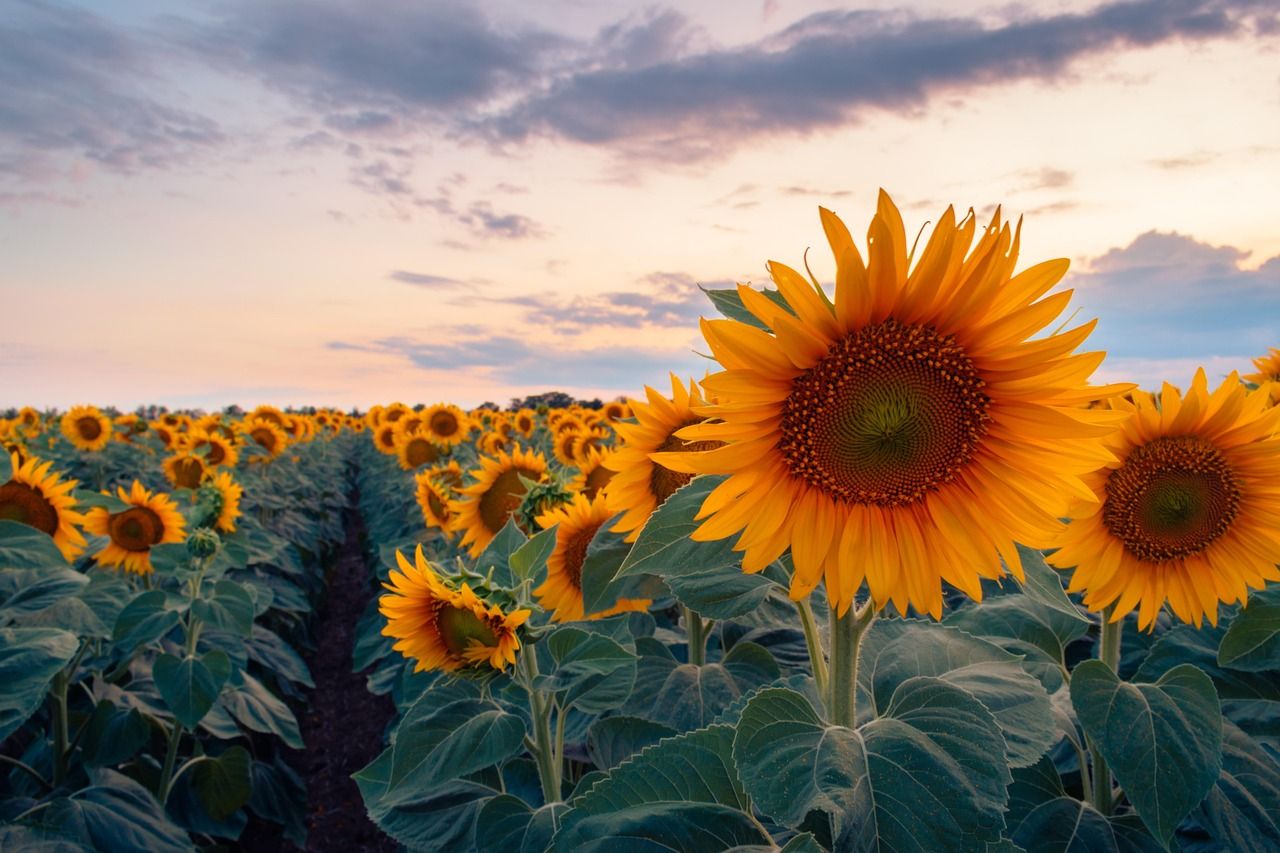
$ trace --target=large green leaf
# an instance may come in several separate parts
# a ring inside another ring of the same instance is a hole
[[[0,698],[0,742],[7,737],[27,720],[43,701],[54,675],[71,661],[78,651],[79,641],[73,634],[53,628],[2,628],[0,632]]]
[[[264,666],[268,670],[293,682],[309,687],[315,686],[308,667],[300,655],[277,634],[259,624],[253,624],[251,637],[245,644],[249,658]]]
[[[54,829],[83,843],[91,849],[124,853],[150,853],[154,851],[189,851],[194,849],[186,833],[169,819],[149,792],[134,780],[114,771],[104,769],[90,772],[93,784],[67,797],[56,798],[37,814],[37,825],[43,828]]]
[[[1017,549],[1024,572],[1025,580],[1021,587],[1024,594],[1041,605],[1056,611],[1063,616],[1086,625],[1089,620],[1075,603],[1068,597],[1062,584],[1063,574],[1047,564],[1041,552],[1023,545],[1018,545]]]
[[[510,562],[513,555],[529,541],[512,516],[475,560],[474,569],[478,574],[487,575],[492,571],[495,585],[509,587],[516,585],[516,578],[511,568]]]
[[[1030,812],[1012,835],[1012,841],[1027,850],[1039,853],[1156,853],[1164,848],[1139,827],[1131,826],[1131,818],[1107,818],[1090,805],[1066,796],[1061,796],[1039,805]]]
[[[1223,849],[1262,850],[1280,850],[1280,762],[1275,752],[1269,750],[1232,723],[1226,721],[1223,733],[1223,766],[1216,784],[1198,807],[1196,814],[1197,821]]]
[[[194,615],[208,624],[225,631],[247,637],[251,634],[255,612],[254,600],[243,584],[230,580],[219,580],[211,589],[208,597],[193,602],[191,606]]]
[[[547,674],[539,677],[538,686],[557,694],[557,700],[563,708],[575,707],[587,713],[598,713],[621,705],[631,692],[636,672],[636,656],[608,636],[566,625],[555,630],[536,648],[548,657],[547,665],[542,667]]]
[[[734,730],[728,726],[714,726],[661,741],[619,765],[571,803],[572,809],[564,815],[554,843],[557,851],[605,849],[610,839],[645,839],[652,845],[665,844],[672,850],[723,850],[737,845],[767,843],[771,840],[744,811],[750,807],[732,760]]]
[[[536,534],[511,554],[508,562],[516,583],[529,579],[537,580],[545,573],[547,559],[554,550],[556,542],[556,529],[552,528]]]
[[[988,710],[966,691],[936,678],[910,678],[897,688],[884,716],[856,730],[826,725],[805,695],[783,688],[763,688],[748,702],[739,722],[733,753],[745,787],[758,809],[787,826],[800,827],[815,811],[827,813],[837,849],[852,851],[966,849],[1000,839],[1010,777],[1001,730]]]
[[[1221,642],[1218,652],[1218,664],[1234,669],[1255,672],[1270,670],[1280,670],[1280,603],[1271,603],[1264,601],[1255,601],[1237,614],[1232,620]]]
[[[200,657],[181,658],[165,653],[155,659],[152,670],[156,688],[178,722],[188,729],[194,729],[210,710],[231,673],[231,661],[223,651],[211,651]]]
[[[262,761],[255,761],[251,767],[252,791],[248,806],[253,812],[261,817],[284,826],[285,837],[301,848],[306,848],[306,836],[307,794],[304,783],[295,771],[277,757],[274,764],[268,764]]]
[[[589,727],[587,746],[592,763],[601,770],[609,770],[640,750],[665,738],[678,734],[674,728],[638,716],[610,716],[598,720]]]
[[[651,574],[665,578],[694,574],[737,564],[740,558],[732,549],[732,541],[728,539],[709,542],[695,542],[689,537],[701,523],[694,520],[708,494],[726,478],[715,476],[698,476],[672,494],[649,518],[618,571],[619,577],[640,574]]]
[[[229,748],[220,755],[203,757],[192,768],[192,786],[206,812],[216,821],[227,820],[249,801],[252,791],[252,758],[243,747],[236,745]]]
[[[0,570],[0,624],[46,608],[79,592],[88,582],[88,577],[65,567],[53,567],[32,570],[12,569]]]
[[[550,845],[556,829],[556,817],[567,808],[561,803],[534,809],[517,797],[505,794],[489,800],[481,810],[476,821],[475,835],[476,849],[483,851],[502,851],[506,853],[543,853]]]
[[[1222,624],[1215,627],[1206,625],[1199,628],[1188,625],[1179,625],[1164,632],[1153,645],[1134,676],[1134,680],[1152,682],[1179,665],[1191,663],[1210,676],[1221,699],[1265,700],[1280,703],[1280,679],[1271,673],[1249,672],[1230,666],[1223,666],[1218,663],[1219,648],[1228,628]]]
[[[121,708],[105,699],[98,702],[89,720],[87,730],[82,742],[83,760],[89,767],[97,767],[117,765],[132,757],[149,740],[150,728],[145,717],[135,708]]]
[[[776,574],[781,572],[775,564],[764,572],[751,574],[744,572],[735,564],[692,574],[683,574],[667,577],[666,581],[672,593],[681,603],[707,619],[734,619],[751,613],[757,609],[772,589],[778,588],[779,584]]]
[[[493,702],[468,698],[439,707],[437,696],[429,690],[406,714],[394,735],[392,767],[388,784],[396,786],[428,788],[446,779],[467,776],[511,757],[521,749],[526,729],[522,718],[505,711]]]
[[[1094,659],[1077,665],[1071,680],[1071,699],[1082,726],[1107,761],[1130,802],[1154,836],[1166,845],[1180,822],[1205,796],[1219,777],[1222,760],[1222,715],[1218,697],[1208,676],[1192,665],[1175,666],[1154,683],[1123,683],[1107,665]]]
[[[253,731],[277,735],[289,746],[295,749],[303,749],[304,745],[298,727],[296,718],[288,706],[248,673],[241,673],[243,685],[222,691],[218,701],[240,724]]]
[[[0,570],[11,569],[29,570],[46,568],[53,569],[66,569],[67,561],[56,546],[51,536],[31,526],[7,519],[0,519]]]
[[[623,534],[613,532],[609,528],[614,524],[612,520],[602,525],[590,541],[580,574],[584,611],[588,615],[604,611],[615,605],[619,599],[652,599],[665,595],[665,588],[655,576],[645,574],[619,575],[619,567],[628,554],[630,547]]]
[[[151,590],[137,594],[119,613],[113,627],[113,640],[126,654],[141,645],[145,645],[158,639],[177,626],[181,618],[179,610],[171,607],[164,590]]]
[[[750,692],[779,678],[782,672],[767,650],[752,642],[738,642],[721,662],[703,665],[681,664],[667,656],[647,655],[641,659],[636,688],[626,707],[653,721],[683,731],[705,727]]]
[[[1070,617],[1025,595],[1003,595],[959,610],[947,616],[944,623],[978,637],[1014,640],[1032,644],[1060,664],[1065,665],[1065,649],[1069,644],[1087,633],[1089,625],[1086,620]],[[1009,645],[1001,645],[1008,650]]]

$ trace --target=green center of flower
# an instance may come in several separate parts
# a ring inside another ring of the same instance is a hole
[[[109,521],[109,534],[113,543],[125,550],[132,552],[146,552],[155,544],[159,543],[164,533],[164,526],[159,516],[150,508],[137,506],[120,513],[112,514]]]
[[[462,659],[465,651],[475,642],[487,647],[496,647],[498,643],[496,635],[487,622],[468,608],[445,605],[439,612],[437,625],[440,636],[451,655],[456,658]]]
[[[0,519],[14,521],[31,526],[50,535],[56,533],[59,521],[57,511],[43,496],[39,491],[25,484],[11,481],[0,487]]]
[[[854,332],[834,344],[822,361],[793,380],[792,391],[783,406],[782,435],[778,445],[790,473],[843,502],[887,506],[913,504],[955,477],[971,459],[985,434],[990,417],[983,382],[971,360],[951,336],[942,336],[928,326],[906,325],[891,319]]]
[[[1184,558],[1200,553],[1228,530],[1238,512],[1242,493],[1231,469],[1221,452],[1210,442],[1197,436],[1161,437],[1131,451],[1122,466],[1108,476],[1102,517],[1105,525],[1133,557],[1152,563]]]

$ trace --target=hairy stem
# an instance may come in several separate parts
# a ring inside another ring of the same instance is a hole
[[[1114,806],[1110,771],[1106,761],[1096,743],[1090,742],[1090,748],[1092,763],[1092,804],[1102,815],[1110,815]],[[1099,659],[1113,671],[1118,673],[1123,627],[1123,619],[1111,622],[1112,608],[1107,608],[1101,615],[1102,620],[1099,647]]]
[[[809,600],[805,598],[795,603],[801,621],[812,670],[819,696],[828,697],[828,672],[826,654]]]
[[[876,613],[873,600],[869,597],[861,608],[850,607],[842,616],[836,616],[836,610],[832,609],[832,650],[830,680],[830,699],[828,706],[831,723],[849,728],[856,728],[858,660],[861,640],[866,630],[874,620]]]
[[[704,665],[706,661],[706,629],[709,623],[704,623],[699,614],[685,606],[684,612],[688,636],[688,657],[689,663],[700,666]]]

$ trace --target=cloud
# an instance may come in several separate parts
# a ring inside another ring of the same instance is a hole
[[[1072,276],[1068,283],[1078,289],[1074,303],[1081,307],[1083,316],[1099,316],[1099,327],[1088,345],[1109,351],[1109,364],[1124,363],[1145,373],[1138,378],[1149,384],[1164,378],[1184,384],[1191,374],[1185,370],[1188,353],[1202,353],[1205,360],[1246,368],[1249,359],[1276,345],[1276,318],[1280,316],[1280,255],[1251,270],[1242,266],[1250,254],[1232,246],[1214,246],[1179,233],[1151,231],[1140,235],[1126,246],[1113,249],[1087,263],[1086,271]],[[1153,366],[1161,364],[1180,372],[1160,375]]]
[[[481,236],[508,239],[522,239],[528,237],[543,237],[548,233],[543,227],[528,217],[519,214],[495,212],[488,202],[478,202],[457,216],[458,221],[471,227],[474,232]]]
[[[389,274],[389,278],[399,282],[433,290],[444,290],[468,287],[478,282],[468,281],[434,274],[420,273],[404,270],[395,270]]]

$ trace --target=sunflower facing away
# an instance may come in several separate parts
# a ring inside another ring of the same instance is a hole
[[[397,550],[398,571],[392,570],[384,587],[391,592],[380,597],[379,610],[388,621],[381,634],[398,640],[392,647],[403,655],[416,660],[415,672],[437,669],[453,672],[475,666],[488,666],[501,671],[514,662],[521,644],[516,632],[532,613],[525,608],[505,614],[499,606],[485,604],[465,583],[457,591],[444,582],[426,561],[419,545],[412,564]]]
[[[1218,603],[1245,602],[1248,590],[1280,579],[1280,528],[1276,524],[1280,511],[1280,408],[1267,408],[1265,395],[1248,393],[1234,373],[1211,393],[1203,369],[1197,372],[1185,397],[1166,383],[1159,406],[1140,397],[1136,405],[1119,399],[1114,406],[1132,415],[1108,442],[1117,459],[1085,478],[1097,500],[1081,502],[1056,544],[1061,548],[1047,559],[1058,568],[1075,567],[1069,591],[1083,591],[1085,606],[1099,611],[1114,605],[1110,621],[1118,621],[1137,606],[1140,629],[1150,626],[1166,600],[1179,620],[1199,625],[1205,617],[1216,626]]]
[[[233,533],[236,529],[235,520],[241,515],[240,504],[244,489],[233,478],[230,472],[224,470],[218,472],[206,483],[206,487],[216,489],[220,498],[220,508],[219,513],[213,524],[214,528],[220,532],[227,533]]]
[[[470,547],[470,556],[477,557],[520,507],[526,488],[520,477],[537,482],[545,478],[548,464],[542,454],[516,447],[512,452],[501,451],[494,457],[480,456],[480,467],[470,472],[477,482],[459,489],[460,498],[451,505],[453,530],[465,532],[458,547]]]
[[[93,406],[76,406],[69,410],[61,419],[61,429],[63,434],[76,448],[86,451],[98,451],[105,447],[111,439],[112,427],[110,419]]]
[[[166,476],[175,488],[197,489],[210,471],[203,458],[188,451],[182,451],[165,459],[163,463],[163,469]]]
[[[624,514],[612,530],[628,533],[626,542],[634,541],[652,512],[676,491],[693,479],[691,474],[674,471],[654,461],[651,454],[672,451],[702,451],[721,447],[722,441],[688,441],[676,436],[676,432],[703,419],[693,408],[704,405],[701,389],[692,379],[687,387],[672,373],[672,397],[668,399],[646,385],[647,405],[632,399],[629,406],[637,422],[614,424],[622,444],[605,464],[618,473],[611,479],[608,494],[610,512]]]
[[[101,506],[87,512],[84,528],[94,534],[108,537],[108,544],[95,555],[97,562],[105,566],[118,566],[128,572],[143,575],[151,574],[150,552],[153,545],[182,542],[185,536],[185,520],[170,497],[162,493],[152,493],[135,480],[129,493],[122,486],[118,490],[118,497],[130,507],[114,514]]]
[[[1267,355],[1253,360],[1253,364],[1257,372],[1245,375],[1244,379],[1259,385],[1271,383],[1270,389],[1271,401],[1280,404],[1280,348],[1271,348]]]
[[[0,487],[0,519],[15,521],[35,528],[49,534],[65,558],[70,562],[85,549],[86,541],[76,527],[85,523],[85,517],[74,509],[76,502],[71,493],[78,484],[75,480],[62,481],[57,474],[50,471],[51,463],[32,458],[22,462],[16,454],[10,456],[13,472],[11,479]]]
[[[560,622],[580,620],[584,618],[584,600],[582,586],[582,571],[590,542],[599,530],[612,516],[604,499],[599,496],[591,500],[578,493],[570,503],[560,505],[538,517],[537,522],[544,530],[556,525],[556,544],[547,561],[547,580],[533,591],[545,609],[553,611],[552,620]],[[619,599],[615,605],[604,611],[592,614],[590,618],[595,619],[630,611],[647,609],[651,601],[638,599]]]
[[[829,599],[844,613],[865,578],[877,606],[941,615],[943,580],[978,600],[981,579],[1003,576],[998,555],[1019,580],[1023,571],[1013,542],[1044,548],[1058,532],[1070,495],[1091,496],[1080,477],[1111,459],[1099,440],[1117,420],[1115,413],[1082,408],[1090,399],[1111,396],[1131,387],[1099,388],[1086,385],[1104,353],[1073,354],[1095,323],[1032,339],[1056,319],[1070,300],[1070,290],[1045,296],[1068,269],[1066,259],[1041,263],[1013,276],[1021,231],[1002,224],[998,208],[989,227],[979,230],[972,214],[959,221],[948,207],[923,250],[911,256],[900,213],[883,191],[868,234],[869,258],[865,265],[845,225],[827,209],[819,212],[837,263],[834,301],[790,267],[772,262],[770,273],[790,311],[747,285],[738,287],[744,306],[774,333],[732,319],[701,322],[712,353],[725,369],[702,383],[718,401],[697,410],[715,421],[680,431],[689,440],[726,442],[726,447],[699,454],[657,454],[657,461],[686,472],[730,475],[704,502],[694,539],[711,540],[734,535],[746,571],[760,571],[790,547],[795,567],[791,595],[802,598],[825,578]]]

